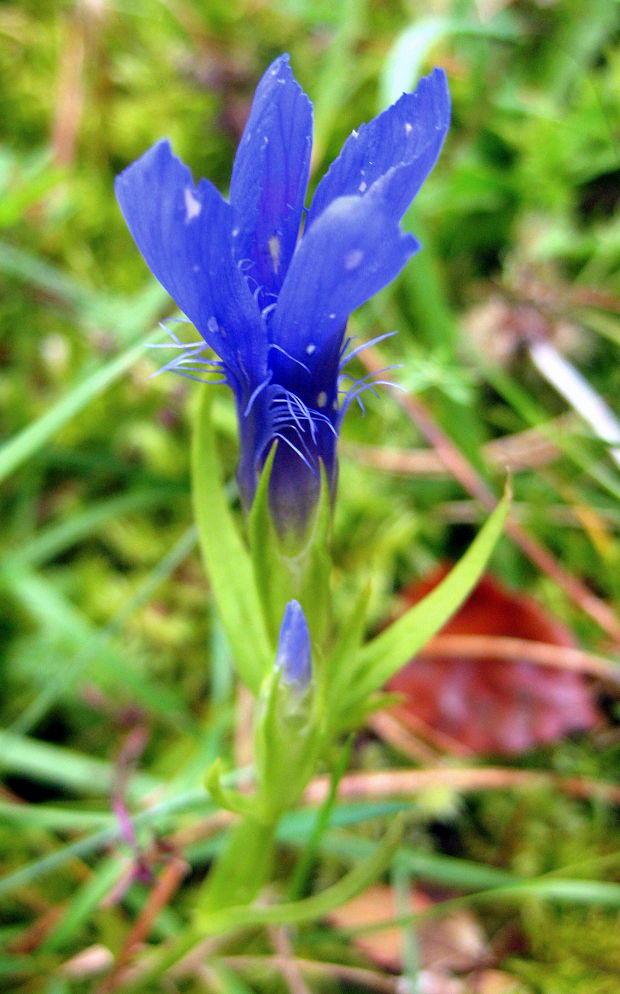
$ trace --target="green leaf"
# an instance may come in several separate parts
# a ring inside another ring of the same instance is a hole
[[[173,499],[178,499],[179,494],[178,487],[168,486],[137,487],[124,493],[92,502],[82,510],[75,512],[71,516],[40,529],[27,543],[21,542],[19,546],[9,549],[7,558],[14,558],[20,565],[32,567],[37,566],[62,553],[76,544],[93,536],[101,526],[124,515],[150,508],[169,505]]]
[[[67,906],[63,911],[62,917],[43,942],[42,947],[46,953],[64,948],[79,937],[80,930],[85,927],[91,916],[110,892],[123,873],[127,873],[127,867],[122,858],[117,855],[102,859],[86,880],[73,894]]]
[[[243,816],[251,816],[255,814],[256,802],[252,796],[224,787],[221,782],[222,772],[222,761],[218,756],[209,769],[205,778],[205,786],[215,803],[224,809]]]
[[[195,513],[203,558],[225,632],[240,676],[253,693],[258,694],[263,676],[273,662],[274,652],[269,640],[254,577],[251,559],[233,519],[224,489],[211,412],[213,387],[205,384],[201,390],[192,446],[192,484]]]
[[[424,70],[428,54],[439,42],[455,35],[460,35],[507,40],[517,38],[519,29],[513,18],[504,13],[487,20],[470,15],[464,5],[465,16],[450,17],[433,15],[425,18],[417,18],[397,36],[384,61],[384,65],[380,78],[380,97],[378,111],[383,110],[397,100],[403,92],[411,91]]]
[[[249,904],[221,908],[213,912],[199,915],[198,928],[191,930],[170,948],[163,950],[151,968],[136,981],[125,986],[127,993],[142,990],[150,990],[152,982],[162,975],[207,936],[214,936],[242,927],[266,925],[279,925],[300,923],[321,917],[360,894],[379,878],[390,865],[402,837],[402,818],[396,818],[389,827],[384,838],[369,857],[358,864],[337,883],[321,892],[303,900],[265,907]]]
[[[356,48],[363,37],[368,5],[367,0],[345,0],[340,4],[331,5],[337,21],[318,71],[315,75],[313,93],[315,125],[314,129],[313,156],[317,164],[323,158],[330,136],[338,126],[340,120],[350,104],[352,95],[360,84],[361,61],[355,57]]]
[[[111,791],[117,774],[113,764],[77,751],[0,729],[0,770],[8,774],[29,778],[40,783],[48,783],[67,791],[96,796],[106,796]],[[160,781],[148,774],[135,772],[131,777],[127,789],[131,800],[138,800],[161,786]]]
[[[42,416],[21,431],[0,449],[0,481],[4,479],[39,449],[62,427],[132,366],[142,354],[147,343],[157,341],[163,333],[150,331],[147,336],[143,335],[112,359],[97,369],[77,384]]]
[[[200,919],[205,934],[214,935],[240,926],[266,924],[293,924],[318,918],[351,900],[377,880],[388,867],[401,841],[403,828],[402,818],[397,817],[389,827],[384,838],[372,854],[336,883],[323,891],[303,900],[265,907],[247,906],[224,909]]]
[[[134,695],[174,724],[192,728],[180,697],[172,688],[163,686],[136,666],[128,664],[127,650],[116,641],[111,630],[95,628],[86,616],[65,598],[60,590],[41,575],[20,568],[17,564],[14,570],[0,568],[0,586],[5,584],[11,596],[21,601],[23,607],[39,624],[44,635],[58,643],[58,656],[62,652],[63,664],[50,671],[45,685],[35,700],[13,723],[13,730],[24,731],[40,718],[72,681],[82,677],[85,672],[102,687],[130,689]],[[192,545],[196,537],[190,535]]]
[[[505,494],[467,551],[445,579],[425,598],[373,639],[362,649],[356,662],[352,667],[351,688],[344,702],[346,706],[364,699],[380,687],[399,669],[436,633],[463,601],[472,589],[482,573],[500,535],[509,509],[509,495]]]
[[[329,791],[317,812],[315,822],[302,850],[298,861],[291,876],[289,887],[289,896],[291,900],[298,899],[305,891],[310,879],[313,866],[316,860],[320,842],[327,829],[332,815],[337,805],[338,787],[350,760],[354,737],[349,736],[332,768]]]
[[[468,891],[505,887],[520,884],[525,879],[506,870],[456,857],[413,849],[405,844],[399,849],[396,859],[411,875],[423,881]],[[369,856],[374,849],[375,843],[367,837],[339,828],[326,834],[320,841],[320,851],[326,857],[338,859],[353,865]],[[409,811],[413,808],[410,800]]]
[[[209,873],[198,895],[195,910],[195,917],[201,926],[203,920],[220,915],[226,909],[249,905],[256,897],[260,890],[270,877],[272,871],[275,840],[275,823],[248,815],[234,825],[227,835],[225,844]]]
[[[248,533],[255,579],[272,643],[276,646],[285,606],[293,596],[290,585],[290,577],[285,569],[279,550],[278,538],[269,509],[269,481],[277,446],[273,445],[260,475],[258,485],[248,520]]]
[[[25,804],[0,801],[0,823],[14,823],[26,827],[30,830],[38,828],[50,829],[56,831],[77,831],[104,826],[116,826],[113,812],[78,810],[37,804]]]
[[[83,859],[120,840],[120,830],[117,823],[108,827],[97,831],[18,868],[0,879],[0,897],[11,893],[52,872],[56,872],[75,859]],[[210,805],[205,799],[204,789],[168,799],[135,815],[132,819],[135,828],[156,823],[161,831],[165,832],[171,823],[177,824],[174,818],[176,814],[193,810],[201,812],[201,817],[207,816],[212,810]],[[49,807],[46,810],[49,816],[40,820],[50,827],[54,826],[55,815],[53,810]],[[62,827],[66,828],[66,819],[62,819]]]
[[[371,584],[367,582],[353,600],[352,608],[341,622],[338,637],[333,648],[330,652],[326,675],[327,693],[337,698],[349,678],[348,672],[351,661],[359,651],[365,634],[367,622],[367,611],[371,593]]]
[[[375,693],[365,699],[351,703],[347,703],[346,707],[341,708],[333,717],[332,735],[336,736],[345,732],[358,729],[367,724],[368,720],[376,711],[388,709],[401,701],[401,695],[395,694],[385,694]]]
[[[310,779],[315,768],[323,740],[325,707],[313,684],[300,695],[282,680],[280,671],[272,671],[263,686],[256,711],[254,749],[260,807],[263,818],[275,821],[295,804]]]
[[[416,19],[412,25],[400,33],[385,59],[380,81],[380,111],[389,106],[405,92],[410,91],[421,74],[424,61],[430,48],[438,41],[450,33],[450,20],[445,17],[433,16],[423,19]]]

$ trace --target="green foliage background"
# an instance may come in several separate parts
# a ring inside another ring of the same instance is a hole
[[[454,98],[454,124],[442,158],[406,222],[425,245],[397,282],[353,318],[353,333],[368,336],[397,328],[400,334],[382,348],[402,385],[421,395],[454,443],[499,494],[503,473],[485,457],[484,442],[543,425],[561,450],[553,464],[515,477],[515,515],[563,564],[612,606],[620,602],[619,475],[603,448],[578,421],[560,429],[554,421],[566,408],[516,346],[509,322],[524,307],[543,317],[559,346],[613,405],[619,396],[620,226],[620,7],[615,0],[439,0],[432,2],[289,0],[27,1],[0,4],[0,348],[2,550],[0,581],[1,767],[5,776],[0,835],[6,865],[2,969],[15,989],[60,994],[92,988],[57,971],[67,958],[97,942],[117,953],[149,887],[137,882],[118,905],[101,907],[98,901],[117,881],[128,851],[116,845],[104,853],[97,832],[113,830],[109,798],[136,735],[144,738],[126,790],[133,810],[154,795],[165,810],[138,822],[141,845],[206,815],[201,772],[219,754],[230,756],[235,687],[198,556],[187,482],[193,385],[168,375],[150,380],[159,358],[143,346],[161,335],[156,322],[175,313],[133,246],[111,193],[114,175],[164,134],[197,175],[206,175],[225,191],[237,142],[257,79],[272,57],[289,50],[295,73],[315,103],[315,183],[352,128],[373,116],[436,63],[446,66]],[[561,905],[534,895],[484,903],[484,919],[492,936],[518,922],[520,946],[497,957],[527,991],[599,994],[616,988],[618,899],[602,898],[596,881],[617,880],[620,837],[612,808],[564,798],[550,787],[548,793],[483,795],[470,799],[430,792],[410,804],[410,841],[422,855],[414,875],[446,885],[447,855],[457,856],[472,874],[452,881],[462,891],[484,890],[488,865],[535,878],[548,873],[592,882],[592,891]],[[335,536],[336,598],[344,607],[362,576],[373,578],[372,624],[389,614],[397,587],[463,550],[484,515],[448,474],[393,476],[369,465],[366,446],[412,449],[426,444],[390,396],[384,391],[346,419]],[[586,648],[606,652],[609,642],[596,625],[505,538],[493,561],[504,582],[530,591],[574,628]],[[530,754],[518,765],[612,781],[617,775],[618,735],[613,725],[603,733]],[[191,876],[149,936],[155,942],[182,930],[195,879]],[[218,391],[215,409],[234,494],[235,428],[230,397]],[[381,805],[335,808],[342,825],[359,822],[358,836],[374,841]],[[300,940],[300,955],[355,958],[346,945],[312,930]],[[326,833],[317,879],[328,882],[346,857],[329,843],[353,828]],[[61,906],[65,910],[42,945],[21,943],[25,927]],[[403,762],[385,748],[362,742],[354,755],[359,767]],[[209,851],[204,842],[183,851],[200,877]],[[289,830],[289,845],[303,839],[313,819],[304,811]],[[222,972],[219,990],[250,990]],[[272,977],[260,990],[281,989]]]

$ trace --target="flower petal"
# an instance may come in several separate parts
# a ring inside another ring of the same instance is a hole
[[[195,186],[190,171],[172,151],[168,140],[159,142],[117,177],[115,186],[117,198],[130,232],[151,271],[195,326],[203,338],[232,370],[264,376],[265,366],[265,334],[256,304],[232,256],[231,241],[231,208],[211,183],[203,179]]]
[[[266,294],[278,294],[297,241],[308,177],[312,140],[312,104],[296,81],[288,64],[288,55],[283,55],[274,62],[263,76],[256,91],[250,115],[235,159],[230,190],[234,226],[233,235],[234,254],[238,261],[250,259],[254,265],[248,272]],[[272,300],[263,296],[263,306]]]
[[[348,315],[382,288],[398,274],[408,259],[420,246],[412,235],[402,233],[382,196],[375,194],[367,197],[351,196],[336,198],[305,234],[295,252],[274,313],[271,331],[274,345],[269,360],[276,381],[295,391],[307,405],[321,409],[332,406],[338,368],[340,346]]]
[[[307,229],[336,197],[355,194],[364,195],[379,180],[384,177],[390,189],[384,191],[394,218],[399,219],[405,212],[437,160],[450,122],[450,97],[445,72],[440,68],[435,68],[429,76],[422,78],[413,94],[405,94],[393,105],[358,131],[354,131],[345,143],[341,152],[317,187],[306,223]]]
[[[284,683],[295,685],[298,692],[306,689],[312,677],[312,652],[310,634],[305,616],[301,606],[297,600],[290,600],[286,606],[279,634],[278,646],[275,667],[281,670]]]

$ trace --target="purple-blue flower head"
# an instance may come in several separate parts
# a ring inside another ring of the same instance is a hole
[[[302,691],[306,689],[311,681],[312,673],[311,639],[306,619],[300,604],[296,600],[292,600],[286,606],[280,630],[275,667],[281,670],[282,678],[286,684],[293,685],[297,690]]]
[[[270,509],[280,533],[304,533],[320,493],[321,461],[333,496],[337,474],[336,446],[342,418],[361,385],[338,391],[347,347],[345,335],[348,316],[395,277],[420,244],[398,224],[437,159],[449,124],[450,98],[444,71],[437,68],[382,114],[352,133],[318,186],[302,225],[312,143],[312,105],[294,78],[286,55],[277,58],[260,81],[233,167],[229,202],[205,178],[195,185],[189,169],[173,154],[168,140],[160,141],[116,178],[116,192],[125,220],[149,268],[197,329],[204,343],[190,345],[172,365],[186,372],[217,371],[234,392],[240,427],[239,485],[246,509],[252,503],[261,469],[274,442],[279,440],[270,481]]]

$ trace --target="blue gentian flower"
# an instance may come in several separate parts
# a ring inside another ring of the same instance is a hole
[[[287,684],[294,686],[296,690],[303,691],[308,687],[312,676],[312,661],[310,632],[301,606],[297,600],[291,600],[286,606],[284,613],[279,635],[278,646],[275,665],[281,672],[283,681]]]
[[[414,235],[403,233],[398,223],[437,160],[449,123],[450,101],[445,74],[439,67],[377,118],[352,133],[317,188],[307,213],[304,207],[312,145],[312,105],[291,72],[286,54],[276,59],[260,81],[233,167],[229,203],[206,178],[195,185],[189,169],[174,155],[167,140],[160,141],[116,178],[116,192],[125,220],[149,268],[200,333],[202,341],[189,346],[170,364],[186,372],[217,371],[234,392],[240,428],[239,486],[245,507],[250,508],[262,467],[275,440],[279,440],[270,481],[270,510],[280,534],[304,534],[319,496],[322,462],[333,498],[337,475],[336,445],[344,412],[368,381],[339,392],[342,367],[352,356],[345,338],[348,315],[391,281],[420,246]]]

